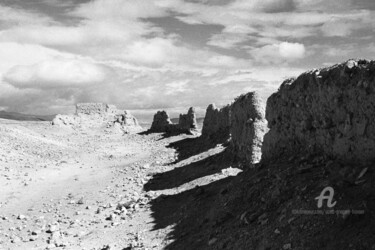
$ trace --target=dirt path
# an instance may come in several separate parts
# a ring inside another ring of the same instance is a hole
[[[1,142],[0,179],[2,186],[0,193],[0,249],[42,249],[60,247],[67,249],[101,249],[108,245],[114,249],[122,249],[128,247],[143,249],[162,248],[165,233],[153,232],[153,219],[147,202],[156,197],[158,192],[144,192],[142,188],[155,171],[160,171],[163,165],[174,160],[174,150],[165,148],[164,142],[157,140],[159,136],[123,135],[116,133],[103,133],[103,131],[94,131],[88,132],[56,129],[42,123],[15,123],[3,122],[1,131]]]
[[[224,164],[215,165],[211,163],[211,158],[223,151],[223,147],[202,144],[197,137],[184,135],[164,138],[161,134],[145,135],[123,135],[117,131],[93,130],[86,129],[76,130],[53,127],[47,123],[13,122],[0,119],[0,221],[0,249],[164,249],[174,241],[173,233],[177,222],[173,222],[177,212],[184,203],[184,199],[164,208],[164,204],[169,204],[168,197],[176,197],[200,186],[237,174],[238,170],[230,168]]]

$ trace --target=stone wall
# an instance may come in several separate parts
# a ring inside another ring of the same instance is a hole
[[[149,132],[153,132],[157,133],[161,132],[165,132],[167,131],[167,127],[171,125],[172,123],[168,114],[166,111],[156,111],[158,112],[154,115],[152,124],[150,130],[149,128]]]
[[[196,130],[198,129],[196,117],[195,110],[193,107],[190,107],[187,114],[180,114],[179,119],[179,127],[181,130],[185,130],[187,131],[192,130]]]
[[[193,107],[192,107],[188,110],[188,114],[180,114],[179,120],[179,124],[173,124],[170,119],[169,116],[166,111],[158,111],[154,116],[152,124],[150,130],[149,128],[149,132],[156,133],[185,133],[190,134],[197,130],[197,124],[195,111]]]
[[[349,162],[364,163],[375,160],[375,61],[350,60],[344,63],[304,73],[296,79],[291,79],[283,82],[278,91],[268,99],[266,116],[270,130],[265,137],[262,151],[264,161],[276,158],[280,156],[293,155],[299,152],[325,154]]]
[[[115,127],[121,130],[131,132],[136,132],[142,130],[138,123],[137,119],[132,115],[131,115],[129,111],[117,109],[115,105],[109,105],[102,103],[81,103],[76,105],[76,115],[58,115],[52,120],[52,125],[59,126],[65,126],[73,128],[87,128],[104,127],[108,128]]]
[[[207,108],[203,124],[202,133],[202,137],[210,139],[219,139],[225,141],[229,139],[230,135],[230,104],[220,109],[216,108],[215,104],[210,104]]]
[[[106,114],[108,109],[108,105],[104,103],[80,103],[76,104],[76,113],[77,115],[81,114],[90,115],[98,114],[99,115]]]
[[[242,95],[235,100],[231,107],[231,125],[230,129],[231,139],[231,148],[238,157],[245,160],[250,163],[256,163],[260,161],[261,157],[261,150],[263,138],[267,128],[267,123],[265,119],[265,113],[263,103],[259,96],[254,92],[249,92],[248,94]]]

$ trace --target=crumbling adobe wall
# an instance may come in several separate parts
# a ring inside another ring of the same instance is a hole
[[[117,109],[115,105],[109,105],[102,103],[80,103],[76,105],[76,115],[58,115],[52,120],[52,125],[61,126],[67,126],[73,128],[77,128],[81,127],[85,128],[92,127],[107,127],[105,128],[115,127],[128,132],[136,132],[142,129],[139,125],[137,120],[129,111]]]
[[[228,140],[230,136],[230,104],[220,109],[216,108],[215,104],[210,104],[207,108],[203,124],[202,133],[202,137],[210,139],[220,139],[224,141]]]
[[[170,119],[169,116],[166,111],[158,111],[154,116],[152,124],[150,130],[149,128],[149,132],[162,133],[185,133],[190,134],[195,131],[197,130],[197,124],[195,110],[193,107],[189,108],[189,109],[187,114],[180,114],[179,120],[179,124],[173,124]]]
[[[267,102],[266,116],[270,130],[265,137],[262,150],[264,161],[274,159],[282,155],[292,155],[298,152],[307,153],[319,153],[340,159],[349,162],[364,163],[375,160],[375,62],[363,60],[350,60],[344,63],[304,73],[296,79],[291,79],[283,82],[278,91],[271,96]]]
[[[126,110],[119,114],[117,112],[116,118],[114,122],[117,122],[121,124],[121,125],[128,126],[139,126],[139,124],[137,120],[129,111]]]
[[[101,115],[106,114],[108,109],[109,108],[107,104],[103,103],[79,103],[77,104],[76,105],[76,114],[79,115],[79,114],[92,115],[96,114]]]
[[[190,107],[187,114],[180,114],[179,119],[179,129],[188,131],[191,130],[196,130],[198,129],[195,110],[193,107]]]
[[[265,112],[263,102],[256,92],[250,92],[248,94],[242,95],[235,100],[231,107],[231,111],[230,115],[231,119],[231,125],[230,129],[231,139],[231,145],[232,149],[237,156],[251,163],[256,163],[260,161],[261,157],[261,149],[264,135],[267,129],[267,123],[265,119]]]
[[[157,133],[162,132],[166,132],[168,126],[172,124],[172,123],[168,114],[166,111],[156,111],[158,112],[154,115],[152,124],[150,130],[149,128],[149,132],[153,132]]]

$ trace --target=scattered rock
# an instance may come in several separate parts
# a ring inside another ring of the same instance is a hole
[[[84,204],[84,200],[83,197],[81,198],[77,201],[77,204],[81,205]]]
[[[28,218],[24,215],[21,214],[17,216],[17,219],[20,220],[25,220]]]

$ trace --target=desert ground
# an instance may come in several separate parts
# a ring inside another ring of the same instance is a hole
[[[178,194],[203,185],[237,174],[241,170],[234,168],[220,169],[213,165],[204,172],[196,166],[194,172],[184,174],[185,167],[222,152],[225,148],[220,145],[212,147],[202,153],[188,141],[198,139],[197,135],[183,135],[166,137],[161,134],[125,134],[112,129],[78,129],[55,127],[48,122],[15,121],[2,119],[0,123],[0,180],[1,185],[0,196],[0,249],[48,249],[52,248],[73,249],[163,249],[173,241],[172,233],[175,224],[164,221],[175,208],[165,208],[162,215],[152,209],[152,204],[162,203],[165,197]],[[158,182],[158,176],[163,176],[164,180]]]
[[[0,249],[59,249],[126,250],[139,249],[194,250],[199,249],[304,250],[337,249],[360,250],[375,249],[375,194],[374,154],[375,150],[374,89],[375,63],[364,60],[350,61],[317,71],[310,71],[295,79],[287,79],[277,92],[269,97],[265,111],[254,91],[240,96],[229,106],[219,109],[209,105],[203,124],[198,125],[194,109],[189,107],[188,113],[180,115],[178,124],[171,123],[167,112],[156,112],[150,130],[139,130],[138,122],[129,112],[119,110],[102,103],[77,104],[77,114],[73,116],[58,115],[52,122],[0,120]]]

